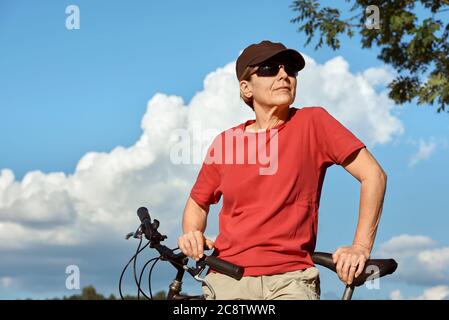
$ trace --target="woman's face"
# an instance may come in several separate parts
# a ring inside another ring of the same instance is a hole
[[[297,80],[295,76],[286,74],[284,67],[280,67],[276,76],[260,76],[256,74],[252,74],[250,80],[245,84],[241,84],[244,94],[252,96],[253,100],[253,105],[259,104],[258,105],[271,107],[276,106],[280,107],[289,106],[295,101],[296,89]],[[281,60],[269,60],[270,63],[274,63],[278,65],[284,65],[289,63]]]

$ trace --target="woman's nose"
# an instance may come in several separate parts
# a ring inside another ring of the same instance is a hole
[[[280,64],[282,65],[279,65],[278,77],[279,76],[281,76],[285,78],[288,78],[288,74],[286,73],[284,65]]]

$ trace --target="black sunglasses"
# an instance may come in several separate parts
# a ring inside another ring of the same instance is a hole
[[[288,76],[295,77],[297,77],[298,73],[297,69],[288,64],[277,63],[273,62],[270,62],[259,65],[257,69],[254,73],[261,77],[272,77],[277,75],[279,71],[280,68],[283,67]]]

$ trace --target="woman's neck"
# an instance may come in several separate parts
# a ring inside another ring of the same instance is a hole
[[[256,107],[255,109],[256,119],[254,123],[247,127],[250,127],[251,131],[261,131],[270,129],[282,124],[288,120],[289,114],[289,109],[288,105],[283,107],[276,107],[266,108]]]

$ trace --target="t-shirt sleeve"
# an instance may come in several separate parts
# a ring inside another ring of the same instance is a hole
[[[211,158],[214,154],[214,146],[217,141],[217,137],[212,144],[208,149],[205,160],[204,160],[196,180],[194,184],[190,193],[190,197],[199,205],[203,207],[207,207],[211,204],[215,204],[219,202],[222,194],[219,188],[221,182],[220,165],[214,162]]]
[[[320,162],[328,166],[335,164],[341,165],[347,157],[357,150],[365,147],[365,144],[360,140],[350,131],[331,115],[322,107],[315,107],[313,118],[314,118],[315,134],[319,148],[320,158]]]

